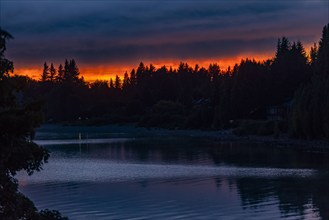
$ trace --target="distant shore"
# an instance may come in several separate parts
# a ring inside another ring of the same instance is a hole
[[[36,139],[40,140],[44,139],[44,134],[69,133],[75,138],[76,134],[81,133],[90,134],[89,138],[101,135],[107,135],[107,137],[120,138],[135,138],[158,137],[181,137],[204,138],[211,139],[215,141],[226,142],[253,143],[258,144],[268,144],[269,146],[286,148],[286,147],[305,150],[323,152],[329,152],[329,141],[321,140],[308,140],[294,139],[283,135],[278,137],[270,136],[246,135],[237,135],[233,133],[233,130],[193,130],[195,129],[187,130],[179,129],[175,130],[159,128],[150,128],[138,127],[133,124],[115,124],[95,126],[84,126],[56,124],[45,124],[36,130]]]
[[[273,136],[263,136],[251,135],[239,136],[232,133],[228,134],[227,133],[221,134],[221,131],[217,138],[222,141],[235,141],[244,143],[245,142],[262,144],[260,143],[266,144],[277,147],[286,147],[298,149],[308,150],[310,151],[329,152],[329,142],[324,140],[306,140],[290,138],[286,136],[275,137]]]

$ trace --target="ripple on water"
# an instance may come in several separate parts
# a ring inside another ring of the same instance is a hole
[[[277,197],[273,196],[269,196],[266,200],[255,203],[249,203],[241,204],[241,195],[237,188],[235,179],[228,179],[225,177],[221,177],[222,184],[219,186],[215,184],[215,179],[211,177],[204,178],[201,177],[192,179],[190,178],[179,178],[130,181],[126,182],[58,182],[27,184],[20,189],[34,200],[38,208],[44,209],[45,208],[58,209],[64,214],[68,215],[71,219],[133,219],[257,219],[277,219],[281,218],[290,219],[300,219],[300,213],[289,213],[283,216],[278,207],[280,205]],[[306,207],[305,216],[313,217],[309,219],[316,219],[316,210],[312,207]]]
[[[178,177],[190,178],[199,177],[219,176],[242,177],[282,177],[286,176],[307,177],[311,176],[317,172],[311,169],[293,169],[271,168],[253,168],[243,167],[215,166],[174,165],[168,164],[144,164],[122,163],[114,161],[100,160],[93,160],[77,158],[59,158],[51,160],[51,163],[44,165],[44,172],[37,172],[32,176],[28,176],[24,173],[19,173],[18,179],[23,182],[54,182],[58,181],[77,182],[81,181],[94,182],[125,181],[152,178],[180,178]]]

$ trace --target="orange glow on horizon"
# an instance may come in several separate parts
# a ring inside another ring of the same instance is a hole
[[[234,57],[218,59],[199,60],[195,60],[191,59],[180,61],[175,60],[151,61],[141,61],[146,65],[153,64],[157,68],[164,66],[168,68],[172,67],[173,69],[177,69],[181,61],[187,63],[193,68],[197,63],[201,67],[208,68],[210,64],[217,63],[222,70],[226,70],[230,65],[231,69],[235,64],[240,64],[241,60],[247,58],[254,59],[257,61],[263,61],[269,59],[273,57],[272,53],[267,54],[257,55],[242,55]],[[77,63],[80,71],[81,77],[82,75],[87,82],[92,82],[96,80],[109,80],[117,75],[122,77],[126,71],[129,73],[133,68],[137,68],[139,64],[139,61],[133,65],[102,65],[88,66],[81,64]],[[23,68],[15,68],[15,74],[28,76],[36,80],[40,80],[43,66],[39,67]]]
[[[156,68],[160,68],[165,65],[168,68],[172,67],[173,69],[177,69],[181,61],[187,63],[193,68],[197,63],[201,69],[201,67],[208,68],[210,64],[216,63],[220,66],[221,70],[226,70],[229,66],[233,68],[235,64],[239,64],[243,58],[253,59],[257,61],[263,61],[271,59],[275,56],[275,51],[273,48],[273,51],[269,51],[257,54],[252,52],[231,57],[222,58],[214,59],[191,59],[181,60],[177,59],[167,60],[141,60],[146,65],[153,64]],[[140,62],[135,62],[132,64],[117,64],[91,65],[87,66],[82,64],[77,61],[78,66],[81,74],[87,82],[92,82],[96,80],[107,80],[114,79],[116,75],[123,77],[125,72],[131,73],[130,72],[133,68],[137,68]],[[28,76],[36,80],[40,80],[43,67],[42,65],[25,68],[15,68],[14,74],[23,75]],[[308,57],[310,53],[310,48],[313,47],[314,43],[307,44],[303,44]],[[56,68],[60,64],[55,64]]]

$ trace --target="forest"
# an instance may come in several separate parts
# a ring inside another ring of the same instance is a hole
[[[16,94],[18,98],[22,102],[38,101],[43,106],[44,120],[50,123],[70,123],[95,125],[113,123],[134,123],[139,126],[150,127],[162,127],[172,129],[223,129],[234,128],[237,134],[275,135],[286,134],[300,138],[329,138],[329,96],[328,71],[329,53],[328,44],[329,40],[328,25],[323,28],[321,40],[313,46],[308,54],[301,41],[291,42],[285,37],[278,39],[276,52],[273,58],[262,62],[247,58],[234,66],[225,70],[215,63],[206,68],[197,65],[191,66],[182,62],[177,69],[165,67],[156,68],[151,64],[146,66],[142,61],[137,68],[125,73],[123,77],[116,76],[115,79],[86,82],[81,75],[75,59],[67,60],[57,68],[52,64],[44,63],[44,67],[39,80],[17,75],[10,78],[22,88],[21,92]]]
[[[76,123],[94,125],[112,123],[135,123],[139,126],[152,127],[162,127],[172,129],[222,129],[235,128],[237,134],[279,135],[285,133],[297,138],[329,138],[329,132],[329,93],[328,71],[329,53],[328,44],[329,40],[328,25],[323,28],[321,40],[313,46],[308,54],[301,41],[291,42],[285,37],[280,38],[277,43],[276,53],[273,58],[260,62],[253,59],[244,59],[233,67],[225,70],[215,63],[206,68],[181,62],[177,69],[165,67],[156,68],[151,64],[146,66],[142,61],[137,68],[125,73],[122,78],[116,75],[115,79],[86,82],[80,74],[78,65],[74,59],[67,60],[56,69],[53,64],[44,63],[44,67],[39,80],[17,75],[11,78],[23,89],[17,95],[22,102],[34,100],[42,103],[45,121],[51,123]]]

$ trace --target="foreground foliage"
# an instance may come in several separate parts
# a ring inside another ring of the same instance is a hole
[[[0,28],[0,219],[9,220],[23,219],[34,220],[59,219],[68,219],[63,217],[56,211],[44,210],[39,213],[32,201],[18,191],[18,184],[15,176],[18,171],[24,170],[31,176],[33,172],[42,170],[43,163],[47,162],[49,155],[48,151],[31,141],[34,134],[34,130],[42,121],[41,113],[40,111],[41,107],[40,103],[19,101],[18,98],[23,85],[16,80],[13,80],[10,76],[14,69],[13,63],[4,57],[4,53],[6,49],[6,41],[12,37],[10,34]]]

